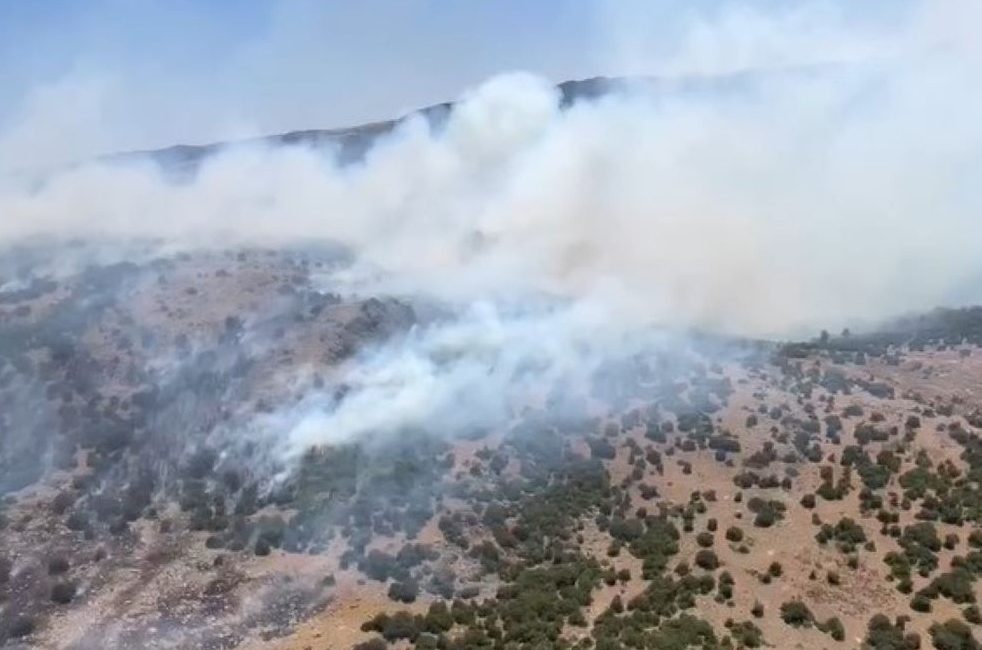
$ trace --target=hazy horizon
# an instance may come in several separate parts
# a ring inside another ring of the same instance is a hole
[[[84,3],[60,0],[54,3],[0,3],[0,84],[8,100],[0,104],[0,168],[20,168],[69,161],[106,153],[235,139],[296,130],[341,127],[392,118],[427,105],[451,100],[498,73],[526,71],[556,82],[598,76],[701,74],[843,60],[867,60],[883,55],[923,3],[913,1],[853,3],[810,0],[788,3],[714,1],[687,8],[672,2],[603,2],[599,0],[563,0],[543,6],[510,0],[491,4],[417,1],[348,3],[217,1],[211,3],[101,0]]]

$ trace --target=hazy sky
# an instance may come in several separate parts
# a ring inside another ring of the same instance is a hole
[[[96,152],[204,141],[294,129],[337,126],[393,116],[419,106],[454,98],[463,90],[501,71],[528,70],[558,81],[601,74],[713,72],[718,69],[789,64],[850,55],[855,46],[834,41],[843,24],[874,34],[890,32],[916,0],[695,0],[484,0],[295,0],[0,0],[0,159],[22,158],[28,163],[88,155]],[[687,66],[672,68],[683,50]]]

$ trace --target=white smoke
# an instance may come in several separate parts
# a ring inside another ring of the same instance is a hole
[[[288,437],[282,441],[286,456],[295,456],[312,445],[347,442],[378,433],[390,433],[402,430],[423,431],[446,436],[477,431],[488,433],[529,406],[540,406],[555,383],[584,384],[606,356],[629,348],[619,328],[611,327],[601,311],[584,304],[530,313],[502,313],[498,305],[477,303],[453,321],[415,330],[359,357],[340,373],[353,392],[326,408],[320,397],[294,411]],[[656,339],[652,334],[643,342],[651,346]]]
[[[91,237],[152,236],[189,246],[329,240],[346,244],[358,257],[345,279],[361,291],[416,295],[458,303],[493,305],[490,313],[416,335],[349,369],[359,390],[294,424],[290,439],[297,447],[442,419],[464,425],[504,419],[511,405],[519,367],[529,362],[540,368],[536,383],[593,363],[580,344],[606,331],[612,337],[648,324],[748,335],[794,335],[982,297],[981,221],[982,191],[982,58],[961,25],[978,13],[971,3],[944,2],[920,14],[870,60],[863,49],[849,49],[848,64],[770,72],[670,86],[635,82],[603,98],[562,109],[556,88],[531,74],[508,74],[490,80],[463,96],[444,125],[434,128],[421,117],[408,119],[356,164],[341,167],[330,155],[301,148],[231,148],[206,162],[191,182],[171,182],[150,164],[86,164],[54,175],[37,186],[10,180],[0,187],[0,238],[7,242],[38,233]],[[502,316],[502,302],[535,304],[546,295],[565,308],[531,320]],[[724,43],[699,26],[694,43]],[[451,360],[443,358],[448,340],[456,342]],[[717,27],[731,36],[738,19]],[[856,42],[844,33],[836,42]]]
[[[982,263],[973,251],[982,234],[978,218],[981,126],[976,117],[982,98],[968,77],[976,65],[960,71],[947,56],[912,68],[903,61],[873,70],[781,75],[726,95],[654,97],[640,89],[560,111],[555,89],[529,74],[495,78],[465,97],[444,128],[435,132],[420,118],[410,120],[370,152],[364,163],[341,168],[324,154],[303,149],[231,150],[206,163],[193,183],[171,184],[152,167],[88,165],[59,174],[38,188],[2,187],[3,240],[44,232],[73,236],[156,236],[195,244],[329,239],[351,246],[363,263],[387,271],[396,289],[454,298],[547,292],[573,299],[606,295],[624,320],[701,327],[743,334],[782,334],[946,304],[982,277]]]

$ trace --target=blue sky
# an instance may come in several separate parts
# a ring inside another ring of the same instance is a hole
[[[267,112],[265,95],[287,94],[294,103],[318,103],[325,117],[321,125],[378,117],[428,101],[439,100],[502,69],[532,68],[561,77],[590,69],[586,40],[591,30],[591,3],[584,0],[531,3],[513,0],[479,3],[449,1],[267,2],[256,0],[164,0],[47,0],[43,2],[0,0],[0,79],[7,101],[0,103],[0,118],[36,87],[69,77],[106,75],[122,81],[135,93],[150,92],[149,86],[158,85],[166,92],[197,96],[199,100],[254,108],[260,116]]]
[[[822,58],[828,34],[844,25],[889,32],[915,0],[706,0],[689,2],[661,0],[367,0],[347,1],[283,0],[0,0],[0,148],[52,135],[51,147],[63,142],[69,156],[110,149],[147,147],[293,129],[336,126],[392,116],[423,105],[448,99],[499,71],[529,70],[557,80],[601,74],[660,73],[662,64],[687,43],[693,25],[735,24],[708,38],[710,66],[727,61],[761,63],[754,48],[770,58]],[[786,31],[815,27],[815,34],[801,38],[770,27],[756,32],[763,19],[797,13],[805,16]],[[730,58],[728,48],[741,54]]]

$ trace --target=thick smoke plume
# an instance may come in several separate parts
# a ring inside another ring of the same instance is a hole
[[[192,178],[173,179],[150,162],[117,161],[79,165],[42,178],[8,178],[0,188],[0,238],[8,243],[43,234],[92,238],[158,238],[170,248],[325,241],[343,244],[355,258],[354,265],[323,280],[332,291],[410,296],[458,306],[461,318],[415,331],[347,368],[354,389],[340,401],[325,399],[291,418],[290,449],[441,419],[464,427],[506,420],[514,390],[586,372],[600,362],[597,351],[648,325],[750,336],[794,335],[982,297],[981,221],[982,57],[952,28],[970,5],[946,3],[947,12],[921,15],[873,57],[843,63],[760,71],[691,83],[626,80],[604,96],[565,107],[554,85],[531,74],[508,74],[490,80],[463,96],[444,122],[412,116],[379,140],[360,162],[342,165],[332,153],[303,147],[231,146],[206,161]]]
[[[683,347],[685,340],[665,333],[625,335],[622,329],[609,327],[602,312],[581,303],[562,308],[503,313],[498,306],[486,303],[473,306],[450,321],[417,329],[355,359],[340,375],[352,391],[341,399],[325,401],[322,394],[288,411],[287,422],[281,412],[259,426],[289,432],[278,449],[284,456],[295,457],[313,445],[346,443],[369,438],[374,433],[424,431],[446,437],[489,434],[515,421],[526,408],[545,407],[556,417],[579,422],[587,419],[588,411],[583,403],[571,403],[570,396],[589,392],[591,379],[608,360],[644,349],[656,349],[671,342]]]
[[[980,277],[980,264],[972,253],[981,235],[978,220],[981,128],[975,118],[982,103],[968,70],[943,57],[910,71],[903,61],[872,69],[787,74],[755,81],[727,95],[654,97],[633,89],[561,112],[556,93],[545,81],[521,74],[492,80],[464,99],[437,133],[422,120],[411,120],[375,147],[362,164],[341,168],[321,153],[307,150],[231,150],[206,163],[194,181],[175,185],[150,166],[88,165],[59,174],[29,189],[7,182],[1,196],[4,242],[41,232],[72,236],[155,236],[186,243],[333,240],[352,247],[362,262],[394,277],[407,290],[455,296],[549,292],[572,298],[605,294],[624,318],[715,328],[741,334],[782,334],[799,327],[873,318],[959,299]]]

